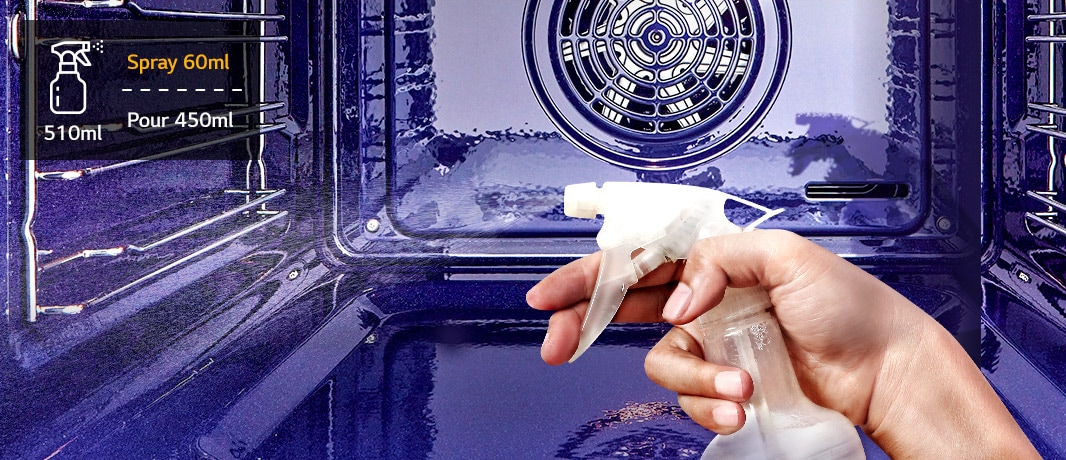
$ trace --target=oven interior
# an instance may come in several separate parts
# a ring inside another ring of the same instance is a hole
[[[634,2],[511,0],[250,1],[182,0],[4,1],[9,56],[0,61],[5,121],[6,311],[0,367],[0,456],[316,458],[699,456],[710,437],[642,374],[642,355],[666,330],[656,324],[612,328],[582,362],[556,370],[540,364],[536,350],[547,318],[524,306],[524,291],[552,268],[594,250],[599,223],[565,218],[560,197],[567,183],[614,181],[668,182],[714,188],[785,212],[763,226],[796,231],[869,270],[934,316],[965,345],[1045,457],[1065,453],[1058,414],[1066,413],[1066,367],[1057,351],[1066,345],[1063,203],[1065,5],[1060,1],[901,0],[878,4],[806,0]],[[83,26],[75,21],[132,24],[117,31],[95,60],[195,42],[206,55],[229,55],[239,70],[202,77],[146,76],[112,64],[81,68],[90,89],[82,126],[116,126],[100,144],[78,130],[80,142],[46,143],[40,114],[56,64],[45,43],[27,45],[27,30]],[[146,114],[233,113],[232,122],[197,130],[122,126],[130,100]],[[653,21],[616,29],[622,10],[640,19],[644,2],[656,5]],[[226,100],[203,104],[192,85],[228,90]],[[718,24],[716,40],[694,39],[682,30]],[[864,438],[871,458],[881,452]]]

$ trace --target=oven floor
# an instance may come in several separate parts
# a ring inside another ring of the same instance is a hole
[[[676,404],[676,395],[652,383],[643,372],[644,356],[662,329],[645,327],[620,327],[608,332],[578,363],[551,368],[540,361],[539,347],[544,328],[543,322],[519,321],[438,321],[383,324],[336,369],[331,377],[288,418],[251,457],[260,458],[619,458],[699,458],[714,435],[693,422]],[[881,458],[885,455],[864,436],[869,458]]]
[[[544,315],[517,304],[528,283],[436,283],[420,287],[408,284],[391,291],[348,291],[330,286],[310,291],[273,315],[277,322],[241,339],[238,351],[219,355],[215,365],[175,383],[171,390],[128,411],[123,409],[58,448],[56,458],[352,458],[381,459],[454,458],[699,458],[714,435],[690,420],[678,406],[674,394],[653,384],[643,372],[644,355],[667,330],[664,325],[612,325],[578,363],[552,367],[540,361],[539,350],[546,324]],[[966,315],[949,295],[918,286],[894,285],[936,317],[965,335]],[[345,298],[350,299],[322,319],[300,326],[308,312]],[[868,459],[887,458],[861,431]],[[262,363],[262,371],[254,371],[256,361]]]

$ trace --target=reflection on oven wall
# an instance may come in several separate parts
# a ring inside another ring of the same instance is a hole
[[[562,217],[561,188],[568,183],[615,180],[669,181],[711,187],[792,211],[774,225],[801,231],[869,269],[929,312],[981,357],[983,369],[1046,457],[1061,455],[1062,364],[1053,351],[1063,346],[1061,237],[1051,225],[1059,222],[1054,200],[1059,142],[1025,126],[1062,123],[1061,116],[1026,104],[1064,101],[1055,91],[1055,46],[1015,36],[1063,34],[1060,20],[1028,17],[1066,10],[1060,2],[890,2],[883,4],[788,2],[792,35],[790,62],[776,101],[747,141],[712,161],[670,171],[617,167],[583,152],[563,136],[531,90],[520,44],[525,2],[427,1],[235,4],[142,0],[95,6],[40,2],[38,10],[67,18],[85,11],[115,15],[186,11],[268,14],[263,31],[289,40],[265,46],[261,102],[283,105],[264,111],[263,121],[281,128],[226,145],[254,162],[160,162],[75,181],[42,181],[34,230],[42,253],[38,295],[42,306],[86,305],[78,315],[41,315],[34,325],[24,322],[22,248],[24,162],[19,161],[19,63],[12,58],[0,62],[6,89],[6,196],[9,295],[0,376],[0,430],[0,456],[136,458],[208,454],[220,458],[495,456],[575,457],[630,452],[686,458],[697,456],[709,438],[680,412],[669,395],[643,379],[640,359],[662,330],[638,327],[609,331],[594,365],[551,373],[536,360],[544,319],[525,311],[521,298],[531,281],[573,254],[592,251],[596,225]],[[977,177],[974,152],[987,148],[986,200],[998,205],[984,231],[989,245],[982,291],[976,291],[976,228],[966,221],[967,181]],[[905,183],[904,196],[877,200],[821,200],[808,196],[811,183]],[[1007,63],[983,83],[977,46],[985,33]],[[975,99],[983,84],[995,109],[984,114],[1002,135],[983,147]],[[576,396],[595,378],[629,384],[594,401]],[[83,251],[159,243],[144,254],[81,256]],[[82,166],[56,163],[39,171],[68,171]],[[5,13],[25,10],[7,1]],[[527,411],[509,412],[517,399]]]
[[[919,83],[923,45],[908,32],[917,24],[919,11],[889,11],[895,6],[789,2],[793,41],[791,62],[776,102],[750,140],[718,160],[679,171],[629,171],[591,160],[560,135],[530,90],[522,55],[514,47],[494,46],[499,43],[521,43],[523,9],[520,2],[457,2],[431,4],[406,3],[393,16],[392,26],[403,32],[384,53],[391,52],[398,68],[390,86],[395,94],[392,137],[398,158],[391,179],[391,220],[401,233],[532,232],[545,216],[556,215],[558,204],[545,195],[545,187],[555,193],[566,184],[594,180],[665,180],[718,188],[729,193],[770,195],[767,199],[791,205],[776,225],[799,229],[846,228],[882,229],[906,226],[919,217],[915,204],[902,200],[874,205],[832,203],[816,205],[804,199],[804,186],[809,182],[887,181],[908,183],[916,195],[923,193],[918,164],[923,153]],[[822,20],[826,10],[843,19],[827,24]],[[826,69],[832,69],[833,78],[825,78]]]
[[[559,202],[551,200],[567,183],[610,180],[670,181],[717,188],[788,209],[779,221],[768,223],[813,235],[896,235],[902,238],[880,238],[876,247],[847,238],[828,238],[825,243],[842,254],[910,254],[928,252],[927,243],[954,239],[960,232],[958,167],[959,135],[956,106],[957,76],[955,34],[953,3],[895,4],[859,11],[846,7],[837,10],[864,19],[834,22],[826,28],[814,22],[819,6],[789,4],[791,27],[816,38],[827,33],[836,39],[878,17],[882,34],[859,34],[851,40],[821,44],[815,39],[797,38],[779,98],[748,141],[717,159],[682,170],[648,170],[616,167],[583,153],[561,134],[529,87],[527,67],[515,46],[482,51],[490,43],[512,43],[521,35],[522,3],[496,17],[479,13],[505,8],[464,2],[444,3],[405,2],[363,5],[361,12],[368,19],[361,34],[342,35],[342,43],[358,43],[360,48],[340,47],[341,73],[360,76],[360,93],[346,87],[338,91],[341,116],[340,147],[331,165],[337,170],[337,236],[348,253],[375,253],[379,248],[419,243],[444,253],[524,252],[499,242],[480,244],[486,236],[517,237],[526,246],[530,237],[595,233],[596,226],[563,218]],[[812,78],[830,61],[848,73],[858,55],[858,70],[880,69],[855,80],[866,86],[831,85],[832,78]],[[841,186],[892,186],[886,199],[853,199]],[[457,17],[492,23],[463,30]],[[967,235],[947,244],[954,250],[973,242]],[[826,187],[830,192],[814,197],[814,187]],[[500,111],[500,101],[513,110]],[[931,162],[932,175],[922,171]]]

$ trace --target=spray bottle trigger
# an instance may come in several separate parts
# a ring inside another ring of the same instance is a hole
[[[91,66],[91,62],[85,54],[87,48],[82,50],[75,53],[74,57],[78,64],[85,66]]]
[[[623,244],[604,251],[602,257],[595,287],[582,324],[578,348],[569,362],[573,363],[583,354],[602,333],[615,316],[629,287],[636,283],[639,279],[630,256],[639,247],[631,244]]]

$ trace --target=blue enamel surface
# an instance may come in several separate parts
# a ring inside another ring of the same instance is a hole
[[[552,368],[540,362],[537,352],[547,317],[524,306],[524,291],[551,268],[592,250],[598,223],[563,217],[560,200],[564,184],[610,180],[684,183],[714,188],[788,211],[767,226],[797,230],[882,278],[938,320],[967,348],[1043,455],[1065,457],[1066,367],[1066,237],[1026,220],[1025,213],[1046,211],[1024,192],[1047,186],[1048,174],[1061,176],[1044,137],[1025,133],[1026,101],[1050,98],[1036,73],[1042,56],[1017,36],[1032,31],[1025,18],[1035,7],[1024,2],[896,1],[878,4],[788,1],[793,45],[780,94],[751,138],[714,160],[676,171],[629,169],[594,158],[569,142],[539,105],[521,55],[524,1],[452,0],[381,0],[306,3],[278,0],[271,8],[287,17],[273,26],[290,37],[267,54],[268,98],[288,103],[276,117],[286,128],[263,138],[270,185],[287,190],[270,208],[290,213],[74,316],[44,316],[36,325],[23,322],[21,225],[24,169],[20,156],[21,68],[6,52],[0,62],[5,150],[6,317],[0,332],[0,458],[601,458],[611,456],[688,458],[698,455],[711,436],[678,410],[674,396],[650,383],[642,371],[643,354],[665,330],[659,326],[612,327],[578,364]],[[59,254],[147,241],[241,203],[221,190],[243,185],[243,163],[163,161],[119,175],[41,186],[36,231],[41,247]],[[38,296],[47,304],[84,302],[137,279],[254,220],[239,218],[144,256],[80,260],[41,272]],[[905,182],[911,195],[901,200],[811,201],[801,195],[807,181],[871,181]],[[220,11],[230,6],[216,0],[144,0],[142,8]],[[78,8],[53,5],[41,9],[50,17],[70,18]],[[125,17],[128,12],[103,8],[96,17]],[[5,0],[5,14],[22,8]],[[72,166],[58,161],[42,171]]]
[[[914,28],[924,28],[923,10],[890,4],[858,8],[791,2],[792,62],[822,62],[841,72],[841,80],[820,78],[813,66],[791,65],[777,99],[754,136],[722,158],[680,171],[631,171],[593,159],[571,145],[545,115],[530,87],[521,54],[509,46],[489,47],[486,43],[522,43],[523,6],[521,2],[365,3],[361,17],[371,18],[360,37],[345,37],[344,43],[361,43],[360,99],[342,99],[346,115],[358,108],[363,159],[350,159],[354,144],[338,153],[342,179],[355,175],[347,168],[362,167],[360,192],[376,199],[360,203],[385,209],[361,209],[388,223],[396,235],[432,240],[491,235],[551,237],[561,232],[590,234],[589,224],[560,220],[559,204],[551,198],[567,183],[613,180],[670,181],[715,188],[788,210],[768,225],[817,234],[908,232],[925,219],[929,199],[921,167],[932,155],[923,145],[926,117],[936,116],[927,105],[929,87],[949,83],[954,74],[931,82],[925,63],[937,43],[935,34],[912,35]],[[801,197],[804,183],[820,181],[896,180],[910,184],[912,193],[908,199],[857,203],[813,203]],[[835,20],[827,28],[821,18],[827,11],[850,15],[856,23]],[[871,28],[879,33],[861,33],[848,27]],[[392,146],[382,158],[376,145]],[[851,59],[855,56],[876,56],[870,60]]]

